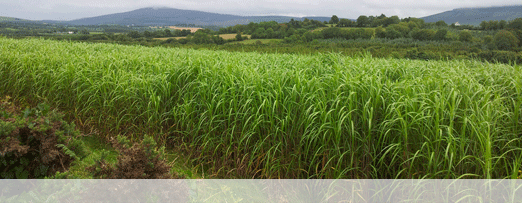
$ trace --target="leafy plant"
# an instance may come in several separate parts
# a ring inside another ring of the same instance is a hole
[[[407,55],[405,49],[393,49],[404,46],[411,50],[410,56],[428,60],[384,59],[364,54],[346,56],[334,53],[300,55],[290,54],[239,53],[222,51],[101,44],[68,43],[38,39],[19,40],[0,38],[0,62],[7,65],[0,65],[0,94],[11,94],[33,100],[44,98],[52,105],[65,109],[74,117],[100,126],[100,130],[129,136],[129,140],[135,141],[141,139],[135,135],[153,134],[162,136],[154,139],[188,153],[190,164],[197,165],[196,169],[219,177],[268,178],[509,178],[519,169],[521,144],[521,70],[516,66],[458,59],[480,56],[481,50],[471,42],[455,42],[439,41],[440,46],[429,46],[432,42],[409,39],[386,39],[358,40],[334,39],[312,42],[308,45],[279,44],[279,52],[295,49],[309,50],[317,48],[330,51],[372,49],[375,54],[395,51],[401,56]],[[133,154],[140,154],[144,164],[139,166],[129,158],[119,163],[128,166],[137,165],[131,177],[144,177],[142,171],[156,169],[157,163],[149,164],[149,157],[158,157],[150,146],[143,149],[129,142],[129,147],[121,150]],[[459,60],[447,60],[437,49],[452,49],[449,55]],[[233,45],[235,49],[256,49],[262,46]],[[331,34],[352,34],[332,28]],[[393,44],[381,49],[381,44]],[[430,60],[443,57],[442,61]]]

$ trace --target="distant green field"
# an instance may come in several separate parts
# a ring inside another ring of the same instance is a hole
[[[0,94],[31,100],[44,100],[83,121],[95,123],[100,129],[138,138],[145,133],[187,152],[191,164],[213,177],[266,178],[370,178],[379,179],[402,178],[467,178],[490,179],[518,178],[522,163],[522,67],[467,60],[427,61],[400,59],[378,59],[365,54],[358,57],[345,57],[338,54],[320,54],[306,55],[249,53],[171,48],[79,43],[38,39],[15,40],[0,37]]]

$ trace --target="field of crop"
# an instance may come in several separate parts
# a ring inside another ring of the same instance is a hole
[[[236,35],[237,34],[220,34],[219,36],[226,40],[231,39],[235,39]],[[153,39],[162,40],[168,40],[166,39],[174,38],[178,40],[180,39],[187,38],[185,37],[164,37],[162,38],[155,38]],[[246,37],[250,39],[251,35],[242,35],[242,37]]]
[[[262,43],[262,44],[271,43],[276,43],[282,41],[281,39],[250,39],[249,40],[245,40],[237,42],[234,43],[241,44],[254,44],[258,43],[258,41]]]
[[[475,61],[429,61],[377,59],[367,55],[352,58],[334,54],[299,55],[244,53],[202,50],[62,42],[38,39],[18,40],[0,37],[0,95],[9,94],[19,99],[45,101],[73,115],[78,121],[95,123],[104,130],[138,138],[144,133],[153,134],[160,141],[175,145],[187,153],[193,164],[218,177],[265,178],[517,178],[522,163],[522,74],[520,66],[484,63]]]

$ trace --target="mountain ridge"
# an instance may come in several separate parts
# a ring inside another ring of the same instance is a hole
[[[422,17],[426,22],[435,22],[443,19],[446,23],[450,24],[458,22],[461,24],[465,24],[477,26],[483,21],[496,20],[505,20],[507,21],[522,17],[522,5],[512,5],[508,6],[502,6],[480,7],[458,8],[428,16]]]
[[[292,19],[297,20],[304,20],[305,17],[299,18],[300,17],[279,16],[275,15],[267,16],[243,16],[227,14],[223,14],[200,11],[179,9],[164,7],[148,7],[125,12],[103,15],[94,17],[84,18],[68,21],[65,23],[76,25],[93,25],[108,24],[131,25],[164,25],[187,24],[192,24],[202,26],[232,26],[238,24],[247,24],[251,22],[275,21],[281,23],[287,22]],[[331,17],[307,17],[305,18],[323,21]]]
[[[311,20],[325,21],[329,21],[331,17],[312,16],[302,17],[295,17],[275,15],[261,16],[244,16],[228,14],[222,14],[202,11],[178,9],[161,6],[147,7],[125,12],[115,13],[66,21],[48,20],[33,21],[17,18],[0,16],[0,22],[4,21],[31,23],[49,23],[79,25],[93,25],[116,24],[120,25],[153,26],[180,25],[211,26],[221,26],[219,27],[233,26],[237,24],[247,24],[251,22],[256,23],[270,21],[275,21],[279,23],[284,23],[288,22],[292,19],[301,21],[307,18]],[[508,6],[476,7],[458,8],[419,18],[425,20],[425,22],[434,22],[442,20],[449,24],[455,23],[466,24],[477,26],[483,21],[496,20],[505,20],[507,21],[522,17],[522,5],[512,5]]]

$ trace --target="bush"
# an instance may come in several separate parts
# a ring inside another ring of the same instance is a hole
[[[59,114],[55,111],[45,104],[41,104],[34,108],[28,108],[21,112],[11,103],[8,98],[0,100],[0,111],[2,115],[0,119],[0,169],[0,178],[5,179],[26,179],[43,178],[47,176],[51,176],[57,172],[61,172],[66,171],[74,160],[80,160],[86,156],[87,152],[82,141],[77,138],[79,131],[75,130],[75,126],[73,123],[69,124],[62,120],[63,115]]]
[[[328,28],[323,30],[322,32],[324,39],[339,38],[340,38],[342,34],[341,33],[341,29],[336,27],[331,27],[333,28]]]
[[[464,31],[466,30],[462,31],[459,34],[459,41],[465,42],[469,42],[472,41],[473,38],[470,32],[469,34],[469,31]]]
[[[164,146],[156,150],[156,143],[152,137],[146,135],[140,144],[136,143],[132,145],[126,137],[118,136],[117,139],[111,138],[112,145],[120,152],[120,156],[118,156],[118,162],[115,167],[108,164],[102,156],[101,160],[97,161],[95,165],[88,168],[89,171],[94,172],[94,176],[102,178],[115,179],[168,179],[173,177],[170,173],[170,167],[164,162]]]
[[[510,51],[501,51],[493,50],[495,51],[491,51],[479,52],[478,57],[489,62],[510,63],[516,62],[518,64],[522,64],[522,54]]]
[[[408,50],[406,53],[405,58],[414,59],[428,60],[433,59],[435,60],[440,59],[440,56],[438,56],[432,53],[433,52],[420,51],[416,48],[415,48]]]
[[[446,36],[448,31],[445,29],[439,29],[441,30],[437,30],[437,31],[433,37],[434,40],[438,40],[441,41],[446,40]]]
[[[409,28],[407,23],[402,23],[398,24],[394,24],[387,27],[387,29],[393,29],[401,33],[401,36],[405,36],[410,32],[410,28]]]
[[[392,39],[401,38],[402,36],[402,34],[398,31],[394,29],[387,29],[386,32],[385,36],[387,37],[385,38]]]
[[[514,34],[510,32],[505,30],[500,30],[502,31],[497,32],[494,37],[494,42],[497,48],[501,50],[513,50],[517,48],[519,41],[515,35],[512,35]]]
[[[483,42],[486,44],[494,42],[493,41],[493,37],[490,35],[486,35],[483,39]]]
[[[411,32],[411,36],[413,39],[422,40],[420,41],[428,40],[432,40],[436,32],[430,29],[417,29]]]
[[[386,36],[386,32],[382,26],[380,26],[376,28],[375,31],[375,37],[378,38],[385,38]]]

